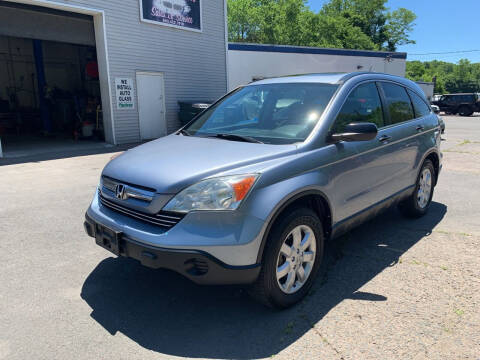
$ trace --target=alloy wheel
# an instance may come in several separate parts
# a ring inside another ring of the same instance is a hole
[[[285,294],[292,294],[299,290],[307,281],[312,271],[315,262],[316,254],[316,239],[313,231],[308,225],[298,225],[285,238],[279,252],[277,263],[276,274],[277,281],[280,288]]]
[[[419,185],[417,195],[417,201],[419,208],[423,209],[427,206],[429,202],[432,189],[432,175],[430,169],[426,168],[422,171],[419,181]]]

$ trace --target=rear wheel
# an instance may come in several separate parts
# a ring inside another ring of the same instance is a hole
[[[285,308],[293,305],[302,299],[309,291],[323,261],[324,238],[322,225],[317,215],[311,210],[307,208],[298,208],[283,216],[275,224],[268,236],[261,272],[256,282],[249,290],[252,297],[270,307]]]
[[[473,110],[470,107],[466,106],[461,106],[458,111],[459,115],[462,116],[471,116],[473,114]]]
[[[398,205],[403,214],[409,217],[420,217],[426,214],[430,205],[433,195],[435,180],[435,172],[433,164],[428,158],[424,163],[418,177],[414,192],[405,200]]]

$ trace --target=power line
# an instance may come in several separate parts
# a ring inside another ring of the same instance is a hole
[[[470,50],[452,51],[440,52],[422,53],[410,53],[409,55],[421,56],[424,55],[433,55],[450,54],[467,53],[476,52],[480,52],[480,49],[472,49],[474,50]]]

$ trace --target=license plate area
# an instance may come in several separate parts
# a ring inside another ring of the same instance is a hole
[[[111,229],[103,225],[99,224],[95,224],[95,239],[97,244],[102,247],[108,250],[118,256],[121,252],[121,241],[122,233]]]

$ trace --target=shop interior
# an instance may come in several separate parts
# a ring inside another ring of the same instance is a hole
[[[60,42],[0,35],[0,138],[3,156],[20,156],[24,153],[32,154],[32,152],[66,148],[104,142],[104,129],[96,47]]]

